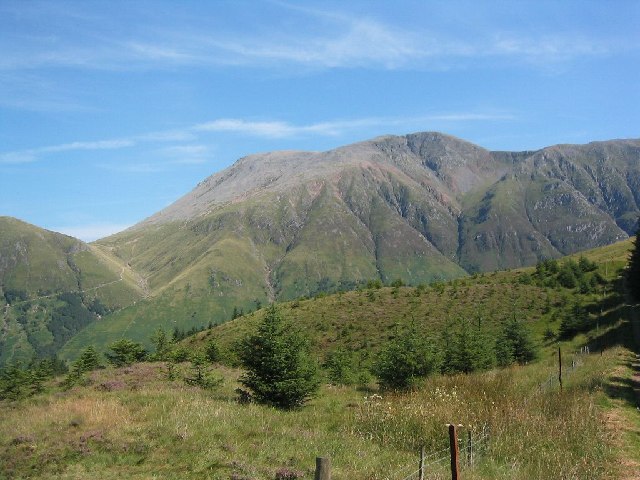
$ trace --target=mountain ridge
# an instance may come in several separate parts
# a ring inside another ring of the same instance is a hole
[[[527,152],[493,152],[455,137],[428,131],[402,136],[389,135],[323,152],[271,152],[245,156],[229,168],[208,177],[175,203],[129,229],[90,244],[116,263],[133,271],[144,289],[144,298],[84,328],[71,351],[85,343],[114,341],[124,333],[142,341],[156,328],[191,328],[229,320],[236,310],[249,310],[266,303],[354,288],[376,278],[386,285],[397,279],[411,285],[455,278],[472,273],[520,267],[622,240],[635,230],[640,204],[640,140],[603,141],[582,145],[558,145]]]
[[[456,137],[436,132],[421,132],[402,136],[388,135],[322,152],[291,151],[287,150],[254,154],[243,157],[227,168],[204,179],[190,192],[159,212],[131,227],[137,229],[146,225],[193,219],[200,215],[205,215],[218,206],[243,200],[266,190],[281,191],[290,186],[293,180],[298,182],[321,178],[326,179],[339,168],[371,165],[371,162],[399,168],[403,173],[436,183],[435,188],[440,191],[445,183],[447,193],[465,194],[474,187],[490,181],[495,182],[507,173],[517,173],[517,167],[536,157],[548,158],[560,151],[578,152],[584,154],[584,150],[623,145],[638,149],[640,141],[635,139],[597,141],[582,145],[570,144],[560,144],[529,151],[515,152],[488,150]],[[407,152],[413,155],[413,164],[407,162]],[[415,169],[418,163],[425,167],[422,172]],[[486,167],[493,164],[493,170]]]

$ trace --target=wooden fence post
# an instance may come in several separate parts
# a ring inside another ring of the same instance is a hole
[[[562,360],[561,349],[562,348],[558,347],[558,357],[559,377],[559,386],[561,392],[563,387],[562,382]]]
[[[457,432],[455,424],[450,424],[449,427],[450,449],[451,457],[451,470],[452,480],[459,480],[459,454],[457,438]]]
[[[421,448],[420,454],[419,475],[419,480],[424,480],[424,476],[425,456],[425,449],[423,445]]]
[[[330,458],[324,457],[316,457],[316,463],[315,480],[331,480]]]

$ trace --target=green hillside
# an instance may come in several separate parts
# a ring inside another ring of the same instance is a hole
[[[324,152],[274,152],[249,156],[201,182],[192,192],[138,225],[94,244],[144,277],[150,298],[88,327],[63,350],[69,359],[91,341],[105,345],[125,334],[144,342],[156,328],[189,330],[230,320],[235,309],[247,312],[273,301],[285,302],[322,293],[353,290],[375,279],[387,285],[398,279],[411,286],[461,278],[469,274],[527,266],[626,239],[638,214],[636,182],[638,141],[628,140],[548,147],[534,152],[492,152],[462,140],[438,133],[426,132],[403,136],[386,136]],[[553,301],[553,292],[537,292]],[[400,305],[399,310],[410,316],[411,310]],[[603,164],[602,158],[616,158]]]
[[[322,356],[334,350],[342,348],[360,355],[365,362],[388,341],[409,325],[415,326],[426,335],[436,335],[443,327],[461,322],[472,325],[481,325],[495,335],[505,321],[515,317],[524,321],[532,331],[540,346],[550,345],[558,339],[563,319],[571,316],[575,305],[583,307],[587,316],[582,332],[592,331],[596,325],[604,331],[615,323],[620,313],[610,307],[619,303],[618,286],[613,284],[626,262],[632,242],[628,240],[613,245],[596,249],[556,261],[560,267],[570,262],[576,265],[581,257],[595,263],[598,267],[584,275],[584,284],[568,288],[557,282],[558,274],[547,274],[538,278],[535,268],[480,274],[447,282],[438,282],[428,286],[367,288],[331,295],[300,299],[280,304],[283,315],[291,320],[313,340],[316,351]],[[190,348],[201,346],[208,341],[214,340],[224,352],[229,352],[236,341],[257,325],[263,314],[262,310],[219,325],[186,341]],[[576,331],[575,342],[594,342],[594,331],[589,335]],[[228,359],[233,362],[233,354]]]
[[[359,355],[364,370],[384,345],[411,322],[429,336],[449,320],[461,318],[494,330],[514,315],[525,320],[539,348],[539,358],[530,364],[469,374],[429,376],[407,393],[380,391],[370,377],[356,388],[327,383],[305,408],[282,412],[262,405],[239,403],[236,392],[241,371],[223,364],[234,363],[229,346],[254,328],[263,311],[217,326],[172,346],[192,354],[213,340],[219,345],[224,363],[206,364],[205,374],[218,380],[207,389],[193,384],[193,364],[139,363],[125,367],[94,370],[70,390],[63,390],[60,379],[50,381],[31,399],[0,402],[5,415],[0,426],[0,476],[11,478],[134,478],[267,480],[313,478],[315,456],[330,456],[334,478],[402,480],[417,470],[420,447],[427,452],[427,478],[448,478],[448,422],[459,424],[462,474],[469,479],[588,478],[592,479],[631,478],[640,465],[636,434],[640,427],[635,398],[633,322],[640,316],[637,306],[627,304],[618,278],[632,242],[627,241],[533,268],[486,274],[423,287],[369,287],[356,291],[280,303],[281,311],[314,341],[314,356],[320,360],[340,346]],[[560,336],[560,325],[570,318],[575,304],[586,307],[586,317],[577,330]],[[557,382],[557,348],[563,351],[564,382],[560,391]],[[466,456],[468,434],[475,441],[473,465]],[[589,345],[591,354],[575,353]]]
[[[445,134],[426,132],[402,136],[386,136],[324,152],[274,152],[249,156],[201,182],[194,190],[165,209],[125,231],[90,245],[13,221],[4,221],[0,259],[1,287],[5,303],[28,300],[31,306],[7,308],[0,361],[58,352],[72,359],[89,343],[103,347],[125,335],[145,343],[157,328],[188,331],[229,321],[237,311],[254,312],[260,305],[359,289],[372,280],[388,285],[397,280],[414,287],[500,270],[521,267],[628,238],[638,214],[638,140],[625,140],[549,147],[533,152],[493,152]],[[472,315],[516,316],[525,305],[493,307],[501,294],[481,291],[483,278],[444,287],[443,299],[455,294],[479,303]],[[372,303],[399,311],[390,323],[417,315],[417,322],[440,323],[436,316],[473,321],[463,306],[450,315],[438,308],[432,313],[417,299],[411,308],[384,289]],[[500,286],[507,297],[521,294],[519,285],[533,290],[528,294],[549,304],[561,302],[552,287],[510,279]],[[332,307],[355,314],[361,298],[348,294]],[[80,293],[79,300],[52,297],[67,292]],[[430,302],[441,303],[430,288],[423,292]],[[546,307],[543,320],[552,321]],[[408,290],[401,290],[400,297],[411,296]]]
[[[2,327],[0,337],[0,365],[9,361],[28,361],[32,358],[54,355],[77,332],[111,312],[133,303],[143,296],[143,287],[137,283],[138,278],[129,267],[113,258],[102,248],[88,245],[74,238],[41,229],[12,218],[0,217],[0,307],[2,314]]]

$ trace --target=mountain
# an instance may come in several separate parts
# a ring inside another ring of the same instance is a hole
[[[351,288],[376,279],[388,284],[397,279],[412,285],[460,277],[472,273],[520,267],[625,239],[633,232],[640,210],[640,140],[616,140],[579,145],[559,145],[527,152],[493,152],[446,134],[428,132],[399,136],[385,136],[324,152],[274,152],[246,156],[230,167],[205,179],[191,192],[163,210],[127,230],[89,245],[75,243],[83,256],[96,255],[110,270],[114,282],[122,270],[130,281],[114,283],[129,292],[109,315],[65,336],[64,356],[71,357],[89,343],[104,345],[123,336],[146,342],[154,328],[186,330],[223,322],[273,300],[285,300]],[[61,270],[43,269],[64,280],[60,291],[84,290],[73,283],[78,278],[68,261],[71,246],[43,256],[68,265]],[[30,294],[49,287],[30,279]],[[102,297],[111,290],[100,287]]]
[[[493,152],[451,136],[435,133],[420,133],[403,136],[386,136],[325,152],[274,152],[248,156],[198,184],[195,189],[173,204],[130,229],[97,242],[145,278],[152,297],[110,316],[108,320],[87,328],[64,349],[68,356],[88,343],[100,343],[125,335],[146,343],[153,328],[191,328],[224,322],[235,316],[234,312],[251,310],[271,300],[285,300],[348,288],[375,278],[388,284],[397,278],[414,285],[459,277],[471,273],[525,266],[624,239],[633,232],[640,205],[640,140],[618,140],[580,145],[560,145],[529,152]]]
[[[255,283],[264,298],[289,298],[314,291],[318,287],[377,277],[386,282],[399,278],[411,283],[458,276],[465,273],[531,265],[544,258],[556,257],[624,239],[633,232],[640,205],[640,140],[626,140],[555,146],[532,152],[491,152],[464,141],[437,133],[421,133],[399,137],[387,136],[326,152],[278,152],[248,156],[205,180],[177,202],[125,232],[100,242],[149,276],[150,285],[160,288],[190,276],[189,271],[209,264],[214,285],[226,277],[230,282]],[[215,257],[243,256],[244,267],[254,273],[242,272]]]
[[[143,296],[143,288],[137,283],[138,277],[125,265],[113,259],[104,248],[87,244],[68,236],[45,230],[9,217],[0,217],[0,306],[1,310],[0,353],[0,365],[8,361],[28,361],[35,357],[55,354],[70,338],[87,325],[107,314],[130,304]]]

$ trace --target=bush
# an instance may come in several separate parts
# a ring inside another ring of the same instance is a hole
[[[515,317],[505,323],[496,341],[496,353],[497,361],[500,366],[507,366],[515,362],[522,364],[528,363],[537,357],[537,353],[534,345],[526,326]]]
[[[108,347],[111,352],[107,352],[105,355],[109,363],[117,367],[129,365],[133,363],[145,360],[147,353],[142,344],[126,339],[122,339],[113,343]]]
[[[218,346],[214,340],[210,340],[205,347],[205,356],[208,361],[212,363],[220,361],[220,352]]]
[[[418,379],[425,377],[438,369],[438,356],[430,341],[421,336],[415,327],[411,326],[410,328],[389,342],[385,348],[381,351],[374,365],[373,370],[382,389],[405,390],[413,387]]]
[[[170,353],[169,357],[169,361],[176,363],[180,363],[188,361],[191,353],[187,347],[181,345],[177,347]]]
[[[355,368],[353,355],[350,352],[343,348],[338,348],[328,354],[324,364],[326,370],[330,381],[335,384],[342,385],[351,385],[357,382],[357,373]]]
[[[251,391],[253,397],[256,401],[284,409],[300,407],[318,390],[320,382],[317,365],[311,358],[307,341],[289,324],[284,321],[276,307],[272,305],[267,309],[264,319],[254,334],[246,337],[237,345],[237,352],[242,366],[246,369],[246,373],[240,378],[240,382]]]

